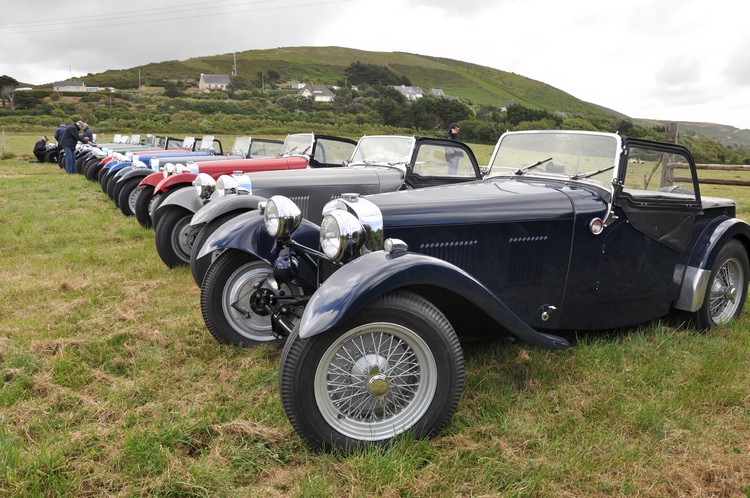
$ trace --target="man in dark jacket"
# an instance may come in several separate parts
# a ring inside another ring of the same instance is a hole
[[[83,136],[88,139],[88,143],[93,144],[94,142],[93,132],[87,123],[84,123]]]
[[[57,129],[55,130],[54,137],[57,143],[60,144],[62,137],[66,127],[65,123],[61,123]]]
[[[75,162],[75,148],[78,142],[87,143],[88,139],[79,135],[80,131],[84,129],[84,123],[81,121],[77,121],[76,123],[67,127],[66,128],[61,138],[60,142],[64,150],[64,155],[66,174],[72,174],[76,173]]]
[[[46,149],[48,138],[47,136],[43,136],[40,140],[36,142],[34,146],[33,152],[39,163],[44,162],[45,159]],[[34,161],[29,161],[32,162]]]

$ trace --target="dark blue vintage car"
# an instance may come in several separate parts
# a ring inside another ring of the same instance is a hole
[[[684,147],[592,132],[537,131],[505,133],[492,153],[490,177],[480,181],[365,196],[350,194],[327,203],[320,227],[302,219],[299,207],[287,197],[273,196],[262,208],[263,216],[242,225],[222,226],[206,244],[219,246],[239,230],[254,234],[256,281],[234,282],[248,290],[224,306],[246,315],[270,317],[272,332],[286,341],[280,368],[281,399],[287,416],[304,441],[313,448],[351,450],[367,443],[384,445],[406,431],[420,438],[435,434],[448,424],[463,390],[464,362],[458,336],[492,335],[513,337],[546,349],[567,348],[569,331],[607,329],[634,325],[677,312],[688,314],[697,328],[709,329],[740,314],[747,294],[750,226],[736,217],[734,200],[701,197],[693,157]],[[214,261],[203,283],[201,301],[203,307],[211,303],[209,278],[232,253],[227,251]],[[271,276],[259,278],[268,263],[273,268]]]

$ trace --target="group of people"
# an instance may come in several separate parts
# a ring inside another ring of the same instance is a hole
[[[75,149],[78,142],[86,144],[94,144],[94,139],[92,129],[84,122],[80,120],[69,126],[62,122],[53,135],[58,144],[64,151],[64,157],[66,174],[75,174]],[[44,156],[47,149],[48,138],[45,134],[40,140],[36,142],[33,151],[34,155],[40,162],[44,162]]]

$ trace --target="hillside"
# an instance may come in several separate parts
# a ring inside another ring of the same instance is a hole
[[[285,47],[192,58],[181,61],[158,62],[123,70],[112,70],[97,74],[89,74],[84,78],[88,86],[112,86],[118,88],[136,88],[140,82],[145,85],[162,85],[165,79],[198,79],[201,73],[218,74],[231,74],[235,56],[237,75],[247,81],[258,80],[258,74],[273,70],[280,74],[282,81],[318,82],[331,85],[344,80],[344,71],[353,61],[386,66],[396,73],[405,75],[413,84],[424,89],[439,88],[449,95],[454,95],[474,104],[502,105],[512,100],[526,107],[585,117],[605,116],[618,119],[631,119],[639,125],[650,126],[661,123],[651,120],[641,120],[595,104],[584,101],[549,85],[517,74],[475,64],[450,59],[398,52],[373,52],[340,47]],[[750,130],[740,130],[731,126],[708,123],[680,122],[680,132],[719,141],[725,145],[750,147]]]

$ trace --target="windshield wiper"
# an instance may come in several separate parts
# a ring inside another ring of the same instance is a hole
[[[606,168],[590,172],[577,173],[569,176],[569,178],[574,180],[579,179],[583,179],[588,178],[607,171],[612,170],[615,166],[611,166]]]
[[[517,169],[514,173],[516,175],[522,175],[527,172],[534,168],[535,168],[547,162],[551,161],[554,157],[549,157],[549,158],[542,160],[522,168]]]

